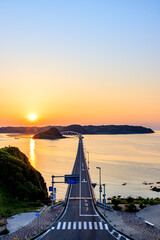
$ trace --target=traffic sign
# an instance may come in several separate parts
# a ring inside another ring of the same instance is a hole
[[[54,188],[54,193],[56,193],[56,188]]]
[[[78,182],[78,180],[76,179],[68,179],[67,182],[67,184],[77,184]]]
[[[38,211],[36,214],[37,217],[40,216]]]
[[[56,201],[56,194],[53,194],[53,201]]]
[[[51,194],[50,199],[51,200],[56,201],[56,194],[53,194],[53,197]]]
[[[64,181],[66,182],[64,183],[71,184],[75,184],[79,182],[79,175],[77,174],[73,174],[71,175],[67,175],[63,176],[65,177]]]
[[[49,191],[52,191],[53,188],[51,187],[49,187]]]

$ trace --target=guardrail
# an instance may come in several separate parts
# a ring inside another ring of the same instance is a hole
[[[105,204],[105,205],[104,207],[104,203],[101,203],[97,201],[96,204],[98,206],[102,208],[106,207],[105,208],[106,210],[113,211],[113,210],[112,206]]]
[[[96,200],[97,202],[94,190],[92,185],[91,184],[92,183],[89,171],[87,165],[86,160],[86,156],[85,159],[85,163],[88,174],[89,179],[90,183],[90,184],[91,192],[94,203],[95,204],[96,204]]]

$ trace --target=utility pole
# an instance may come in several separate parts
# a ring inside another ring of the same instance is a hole
[[[95,168],[99,169],[99,194],[100,204],[101,202],[101,194],[102,190],[101,181],[101,167],[97,167]]]
[[[104,190],[103,198],[104,208],[104,215],[105,217],[106,204],[106,197],[105,188],[105,184],[103,184]]]
[[[54,177],[56,176],[52,175],[52,203],[51,207],[53,211],[53,206],[54,200],[53,198],[54,194],[53,196],[54,192]]]
[[[88,156],[88,171],[90,169],[89,166],[89,152],[87,150]]]

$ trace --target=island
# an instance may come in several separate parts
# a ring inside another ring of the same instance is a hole
[[[70,125],[65,127],[66,126],[57,126],[57,127],[61,132],[68,131],[73,131],[78,132],[82,134],[141,134],[154,133],[154,131],[152,129],[140,126],[121,125],[97,125],[99,126],[91,125],[83,126],[75,124],[74,125]]]
[[[122,125],[96,125],[98,126],[92,125],[88,125],[84,126],[77,124],[71,124],[73,125],[65,126],[53,126],[35,127],[37,126],[31,127],[15,127],[9,126],[11,127],[1,127],[0,129],[0,133],[11,133],[30,134],[36,134],[41,133],[42,135],[44,136],[45,134],[42,134],[42,133],[54,127],[55,128],[57,128],[60,132],[69,131],[73,131],[78,132],[82,134],[147,134],[154,133],[154,132],[151,128],[147,128],[142,126]],[[46,138],[49,139],[50,133],[47,133]],[[40,135],[38,135],[38,138],[41,138]],[[60,134],[59,137],[61,137]]]
[[[36,134],[31,138],[36,139],[49,139],[51,140],[64,138],[60,132],[56,127],[52,127],[47,130],[43,132],[41,132],[37,134]]]

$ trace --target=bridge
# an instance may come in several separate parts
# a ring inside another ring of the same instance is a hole
[[[63,132],[59,132],[63,135],[67,135],[81,137],[82,139],[82,135],[80,133],[72,131],[65,131]]]
[[[94,191],[91,185],[91,181],[84,154],[83,142],[81,134],[79,134],[79,140],[77,154],[74,165],[73,169],[72,174],[79,174],[79,183],[69,185],[67,192],[66,205],[63,213],[57,221],[53,223],[51,227],[41,236],[37,239],[46,240],[102,240],[100,239],[107,240],[128,240],[130,239],[122,235],[124,234],[119,233],[114,229],[109,224],[105,219],[103,219],[97,210],[95,204],[95,200]]]

